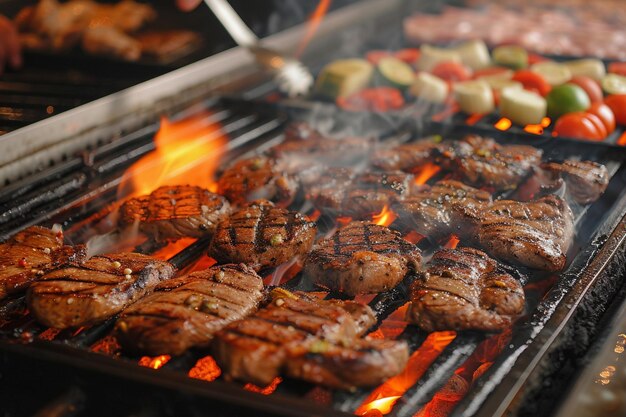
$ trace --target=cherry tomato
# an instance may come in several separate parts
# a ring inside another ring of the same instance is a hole
[[[626,62],[613,62],[608,65],[608,72],[624,76],[626,76]]]
[[[381,58],[388,57],[393,56],[393,54],[391,51],[381,50],[373,50],[366,53],[366,59],[373,65],[377,65]]]
[[[578,75],[573,77],[568,83],[577,85],[583,89],[587,94],[592,104],[593,103],[602,102],[603,98],[602,90],[598,82],[591,78],[586,76]]]
[[[588,114],[584,112],[573,112],[561,116],[556,122],[553,131],[554,135],[573,138],[594,140],[599,141],[603,139],[596,125],[593,121],[588,118]]]
[[[405,48],[395,52],[394,56],[399,59],[413,66],[418,60],[420,56],[420,50],[415,48]]]
[[[620,125],[626,125],[626,94],[617,94],[615,95],[611,95],[605,98],[604,103],[608,105],[613,112],[615,116],[616,123]]]
[[[534,53],[529,53],[528,56],[528,65],[530,66],[536,63],[547,61],[550,59]]]
[[[607,135],[612,133],[615,129],[616,125],[615,116],[613,112],[610,107],[601,102],[598,103],[594,103],[586,112],[597,116],[601,120],[605,127],[607,132]]]
[[[482,77],[508,73],[512,72],[511,69],[505,67],[497,66],[493,66],[487,68],[481,69],[474,72],[473,77],[475,79]]]
[[[431,72],[434,75],[446,81],[453,82],[470,80],[471,74],[470,70],[459,62],[451,61],[442,61],[433,68]]]
[[[546,96],[551,90],[551,85],[547,82],[543,76],[537,73],[533,72],[529,70],[519,70],[513,75],[512,80],[517,81],[521,83],[525,89],[536,92],[542,96]]]

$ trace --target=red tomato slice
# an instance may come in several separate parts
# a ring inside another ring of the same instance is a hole
[[[419,49],[413,48],[405,48],[407,49],[402,49],[394,53],[395,57],[413,66],[418,60],[421,54]]]
[[[536,92],[542,96],[546,96],[550,92],[552,87],[550,85],[545,79],[544,77],[537,73],[533,72],[529,70],[519,70],[513,75],[512,80],[516,81],[521,83],[525,89]]]
[[[588,114],[584,112],[573,112],[561,116],[556,122],[553,131],[554,134],[558,136],[599,141],[603,139],[596,125],[593,121],[588,118]]]
[[[366,53],[366,59],[373,65],[377,65],[379,61],[383,58],[393,56],[393,54],[391,51],[381,50],[373,50]]]
[[[431,71],[432,74],[446,81],[453,82],[470,80],[471,74],[470,70],[459,62],[451,61],[442,61],[434,67]]]
[[[626,125],[626,94],[617,94],[615,95],[611,95],[605,98],[604,103],[608,105],[613,112],[615,117],[616,123],[620,125]]]
[[[608,65],[608,72],[610,73],[614,73],[619,75],[626,76],[626,62],[613,62]]]
[[[602,102],[603,98],[602,90],[598,82],[591,78],[590,77],[578,75],[573,77],[568,83],[577,85],[583,89],[587,94],[592,104],[593,103]]]
[[[605,127],[608,135],[612,133],[615,129],[616,125],[615,115],[609,106],[601,102],[597,103],[594,103],[586,112],[597,116],[601,120]]]
[[[511,71],[509,68],[497,66],[492,66],[494,67],[490,67],[478,70],[474,72],[473,77],[475,79],[477,79],[481,77],[495,75],[508,72]]]

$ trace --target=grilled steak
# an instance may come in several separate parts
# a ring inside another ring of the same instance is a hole
[[[11,294],[24,290],[34,281],[38,279],[46,272],[65,262],[72,261],[78,261],[86,257],[85,247],[81,245],[72,247],[63,245],[63,236],[61,232],[57,233],[49,229],[37,226],[33,226],[19,232],[4,243],[0,245],[0,300]]]
[[[322,162],[326,165],[336,167],[352,165],[366,158],[375,141],[371,138],[361,137],[350,137],[334,138],[325,136],[308,124],[300,122],[291,124],[285,131],[286,141],[269,149],[269,155],[277,159],[296,160],[302,162]]]
[[[156,286],[154,292],[135,303],[123,312],[116,325],[116,334],[123,348],[130,351],[156,355],[164,354],[179,355],[192,347],[204,347],[208,346],[214,334],[228,324],[247,316],[255,310],[262,297],[263,281],[251,268],[243,264],[231,265],[215,266],[209,269],[162,282]]]
[[[399,216],[400,221],[422,235],[437,239],[453,234],[461,236],[468,231],[468,227],[476,222],[478,211],[483,205],[491,203],[491,197],[488,192],[476,189],[454,180],[440,180],[431,187],[428,187],[405,199],[394,204],[391,209]]]
[[[519,145],[512,145],[500,146],[491,141],[484,139],[480,140],[473,136],[470,139],[474,150],[472,154],[459,157],[453,157],[450,162],[450,166],[456,177],[468,184],[481,187],[485,186],[498,191],[515,188],[530,174],[532,169],[541,162],[542,151],[531,146]]]
[[[137,223],[141,231],[158,241],[188,237],[201,237],[212,234],[218,222],[228,215],[230,210],[230,205],[225,198],[200,187],[184,185],[186,186],[164,186],[159,188],[147,195],[129,199],[120,207],[119,225],[123,227],[129,227]]]
[[[392,288],[401,281],[408,272],[418,270],[420,265],[421,257],[419,249],[415,246],[402,238],[400,234],[385,227],[366,222],[353,222],[339,230],[331,237],[320,241],[306,259],[303,272],[305,277],[326,288],[341,291],[349,295],[368,293],[377,293]]]
[[[241,209],[219,224],[209,248],[209,254],[221,263],[246,263],[258,271],[264,268],[277,266],[290,260],[297,255],[302,255],[308,252],[312,246],[316,235],[316,225],[303,214],[276,207],[272,203],[265,201],[259,201],[251,204]]]
[[[375,167],[385,171],[400,170],[409,172],[420,166],[432,161],[435,151],[439,149],[441,145],[431,140],[421,140],[407,144],[403,144],[392,148],[385,148],[375,151],[370,158],[370,164]]]
[[[317,181],[313,187],[309,187],[309,195],[315,206],[324,213],[334,217],[346,216],[355,219],[369,219],[383,210],[385,206],[390,206],[394,201],[405,198],[414,192],[413,175],[400,172],[374,172],[357,175],[351,174],[347,169],[336,169],[328,171],[324,177]],[[327,180],[329,176],[333,178]]]
[[[282,172],[274,160],[260,156],[239,161],[223,172],[218,181],[218,192],[226,197],[231,202],[239,205],[261,199],[266,199],[283,206],[290,205],[298,190],[298,184],[295,178]]]
[[[584,204],[588,204],[597,200],[603,194],[607,187],[609,182],[609,174],[607,169],[604,165],[590,161],[583,161],[567,160],[562,163],[552,162],[548,162],[541,165],[541,168],[551,174],[551,179],[554,180],[561,178],[566,182],[568,192],[577,203]]]
[[[58,328],[76,327],[100,322],[113,316],[151,291],[160,282],[173,276],[175,269],[171,264],[148,256],[135,253],[121,253],[103,256],[95,256],[84,262],[71,262],[57,269],[45,274],[28,289],[27,302],[30,310],[38,321],[47,326]]]
[[[375,323],[375,316],[369,307],[352,301],[331,301],[312,299],[305,294],[274,291],[272,303],[252,316],[229,325],[216,336],[214,343],[214,357],[228,378],[248,381],[260,385],[266,385],[283,372],[289,375],[325,385],[344,388],[378,383],[403,367],[408,357],[406,344],[393,342],[384,343],[356,339]],[[367,375],[350,375],[359,371]]]
[[[470,248],[463,248],[457,250],[443,249],[434,254],[425,272],[419,274],[417,279],[411,286],[411,304],[407,314],[408,320],[419,325],[423,329],[428,332],[446,330],[465,330],[500,331],[510,325],[514,319],[524,311],[525,298],[521,284],[511,276],[499,268],[497,262],[478,250]]]
[[[566,202],[557,196],[551,195],[529,202],[523,202],[504,200],[497,201],[481,211],[477,236],[479,244],[492,256],[506,261],[536,269],[551,271],[558,271],[564,267],[566,260],[566,254],[573,240],[574,229],[572,212]]]

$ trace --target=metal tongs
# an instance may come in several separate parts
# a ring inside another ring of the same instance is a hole
[[[274,73],[279,89],[290,97],[303,95],[309,92],[313,84],[313,77],[310,72],[301,61],[284,55],[276,51],[260,46],[258,38],[243,21],[237,13],[226,0],[203,0],[216,16],[237,44],[248,49],[255,57],[258,63],[268,70]]]

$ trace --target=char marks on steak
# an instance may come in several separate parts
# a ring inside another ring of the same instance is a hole
[[[592,161],[585,161],[567,160],[561,163],[555,162],[547,162],[542,164],[541,167],[544,171],[549,173],[552,181],[558,181],[561,177],[567,185],[567,191],[576,202],[580,204],[588,204],[597,200],[605,191],[609,182],[609,174],[606,166]]]
[[[86,257],[86,249],[83,245],[73,246],[63,246],[63,232],[56,232],[43,227],[33,226],[17,233],[4,243],[0,245],[0,300],[11,294],[22,291],[47,272],[61,264],[71,261],[80,261]]]
[[[123,227],[130,227],[137,223],[141,231],[158,241],[188,237],[199,238],[213,233],[218,223],[230,213],[230,205],[225,198],[200,187],[184,185],[182,186],[162,186],[148,195],[132,198],[126,201],[120,208],[119,224]]]
[[[380,149],[373,153],[370,159],[370,164],[375,167],[382,170],[389,171],[399,170],[407,172],[412,172],[424,165],[428,163],[434,163],[447,170],[449,161],[455,158],[463,157],[472,153],[472,145],[463,141],[446,141],[440,142],[428,139],[400,145],[390,148],[386,148]]]
[[[267,386],[277,375],[284,374],[335,388],[352,388],[362,385],[374,385],[393,375],[403,368],[408,358],[408,350],[405,343],[393,342],[384,343],[358,339],[375,321],[374,313],[369,307],[352,301],[331,301],[314,299],[303,293],[294,294],[279,290],[273,290],[273,302],[249,317],[229,325],[216,336],[214,343],[214,357],[228,378],[241,380]]]
[[[267,199],[281,206],[287,206],[292,202],[298,190],[298,182],[294,177],[282,171],[274,159],[258,156],[238,161],[224,171],[218,181],[218,193],[224,196],[234,204],[240,205],[260,199]]]
[[[263,281],[249,266],[230,264],[210,268],[206,270],[164,281],[156,286],[154,292],[141,299],[123,312],[116,325],[117,338],[125,350],[153,355],[169,354],[178,355],[193,347],[205,347],[209,345],[215,333],[233,321],[241,319],[255,311],[263,296]]]
[[[505,200],[496,201],[481,211],[477,236],[479,244],[492,256],[515,264],[537,269],[549,271],[560,271],[566,264],[566,254],[573,240],[574,231],[573,216],[570,208],[564,200],[554,195],[549,195],[534,201],[524,202]]]
[[[510,275],[502,270],[496,261],[488,257],[484,252],[470,248],[455,249],[444,249],[435,253],[425,269],[411,285],[411,304],[407,314],[408,320],[416,324],[427,332],[447,330],[463,330],[500,331],[509,326],[524,310],[525,299],[522,285]]]
[[[425,188],[413,195],[392,205],[392,209],[399,217],[400,222],[406,225],[412,230],[436,240],[451,234],[462,236],[469,231],[471,231],[479,216],[479,212],[483,206],[491,203],[491,195],[487,192],[465,185],[460,182],[452,180],[440,180],[431,187]]]
[[[119,253],[109,255],[95,256],[84,262],[71,262],[43,275],[38,281],[32,284],[27,293],[27,302],[30,310],[38,321],[47,326],[58,328],[74,327],[97,323],[112,317],[151,291],[160,282],[173,276],[175,269],[171,264],[145,255],[134,253]]]
[[[260,201],[251,204],[239,210],[226,219],[220,222],[210,245],[209,254],[221,263],[245,263],[258,271],[264,268],[274,267],[291,260],[294,256],[306,254],[312,247],[316,234],[317,226],[308,217],[300,213],[276,207],[272,203],[265,201]]]
[[[401,172],[374,172],[359,174],[355,174],[346,169],[341,168],[330,169],[313,185],[308,188],[308,194],[313,203],[320,211],[333,217],[350,217],[354,219],[369,219],[383,210],[385,206],[390,206],[394,201],[403,199],[415,192],[413,184],[414,179],[413,175]]]
[[[303,272],[304,276],[321,286],[334,290],[341,291],[351,296],[366,293],[376,293],[390,289],[400,282],[408,273],[419,270],[421,259],[420,251],[416,246],[403,239],[399,233],[391,230],[386,227],[367,222],[352,222],[340,229],[332,236],[319,242],[306,259]]]

